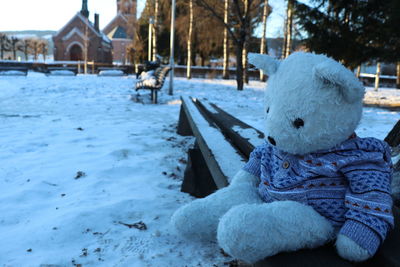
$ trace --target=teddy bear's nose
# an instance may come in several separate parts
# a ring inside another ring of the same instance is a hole
[[[268,140],[271,144],[275,146],[276,144],[276,142],[272,137],[268,136]]]

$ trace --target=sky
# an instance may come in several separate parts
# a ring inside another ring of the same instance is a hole
[[[82,4],[82,0],[20,0],[16,1],[10,0],[0,0],[0,31],[42,30],[52,30],[57,31],[63,27],[81,8]],[[104,28],[112,19],[116,14],[116,0],[88,0],[88,7],[90,14],[90,18],[93,22],[94,13],[100,13],[100,29]],[[273,13],[268,17],[267,37],[276,37],[283,34],[283,24],[285,13],[285,0],[270,0],[269,3],[273,8]],[[143,9],[146,0],[138,0],[138,17]],[[256,35],[261,36],[261,29],[257,29]]]

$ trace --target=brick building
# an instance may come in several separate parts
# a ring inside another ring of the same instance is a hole
[[[137,0],[117,0],[117,14],[114,18],[103,30],[107,37],[112,40],[113,50],[113,62],[126,63],[127,59],[127,55],[126,48],[133,40],[134,32],[134,25],[136,24],[136,20]]]
[[[89,12],[87,8],[87,0],[82,0],[82,10],[75,15],[68,23],[53,36],[54,48],[54,60],[59,61],[80,61],[85,60],[85,48],[87,48],[87,61],[94,61],[100,63],[112,63],[112,42],[99,28],[99,18],[98,14],[95,14],[94,24],[89,21]]]

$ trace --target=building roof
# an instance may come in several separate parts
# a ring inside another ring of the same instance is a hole
[[[111,43],[111,40],[101,31],[97,31],[94,27],[93,23],[92,23],[79,12],[75,15],[75,16],[71,18],[71,20],[62,27],[54,36],[55,37],[56,37],[61,34],[68,25],[73,22],[74,19],[77,18],[81,20],[84,24],[88,25],[88,29],[89,29],[99,37],[101,37],[105,43]]]
[[[120,26],[116,26],[107,36],[111,39],[126,39],[128,38],[127,35],[125,28],[124,28]]]

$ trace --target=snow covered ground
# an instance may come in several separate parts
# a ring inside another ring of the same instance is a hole
[[[200,243],[188,242],[177,237],[169,228],[169,218],[177,208],[192,200],[190,196],[179,191],[186,160],[186,151],[193,142],[193,137],[181,137],[175,133],[180,108],[179,95],[187,95],[208,99],[242,120],[262,130],[263,97],[264,83],[253,82],[242,92],[235,91],[235,81],[176,79],[174,96],[167,96],[168,79],[157,105],[150,104],[149,91],[140,91],[141,96],[132,101],[134,77],[113,77],[83,76],[59,77],[30,73],[27,77],[0,77],[0,266],[218,266],[223,266],[232,259],[223,255],[215,243]],[[400,117],[398,112],[372,108],[366,108],[358,131],[359,135],[383,138]],[[383,90],[388,98],[397,90]]]

